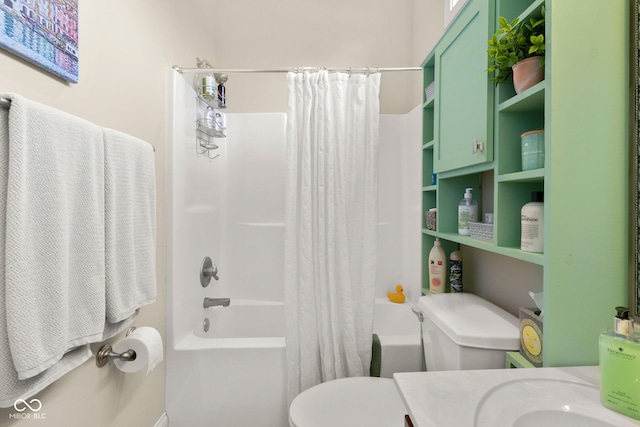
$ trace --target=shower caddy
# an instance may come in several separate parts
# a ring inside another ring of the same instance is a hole
[[[222,86],[227,79],[226,75],[218,75],[196,74],[197,111],[196,126],[196,154],[206,155],[210,159],[214,159],[220,155],[211,153],[220,147],[214,142],[216,138],[226,138],[224,131],[226,130],[222,116],[219,109],[225,107],[223,99],[221,97],[216,85],[218,83]],[[197,68],[212,68],[208,61],[197,58]]]
[[[268,73],[318,71],[319,67],[299,67],[293,68],[289,67],[277,68],[249,69],[214,69],[207,61],[197,58],[197,68],[185,68],[174,64],[173,69],[181,74],[196,72],[196,88],[198,104],[198,112],[203,111],[203,115],[198,115],[196,122],[196,153],[201,154],[206,154],[211,160],[219,156],[217,155],[212,156],[211,152],[219,148],[212,139],[226,137],[225,132],[224,119],[218,109],[226,107],[225,90],[224,84],[228,77],[223,72],[258,73]],[[372,67],[350,68],[321,67],[322,69],[333,72],[364,73],[372,73]],[[373,67],[375,72],[402,71],[421,71],[422,67],[405,67],[387,68]],[[211,110],[213,117],[208,117]]]

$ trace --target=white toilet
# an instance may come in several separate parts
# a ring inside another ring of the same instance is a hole
[[[419,298],[420,309],[424,316],[422,327],[422,334],[426,367],[427,371],[485,369],[505,368],[506,351],[519,351],[519,319],[493,304],[473,294],[467,293],[454,293],[452,294],[434,294]]]
[[[419,305],[424,317],[422,332],[427,371],[446,370],[485,369],[505,368],[506,351],[519,350],[518,319],[502,309],[475,295],[467,293],[429,295],[420,298]],[[340,379],[321,384],[304,391],[294,399],[290,407],[289,420],[291,427],[346,427],[359,426],[376,427],[403,426],[406,411],[392,379],[357,377]]]
[[[291,404],[289,414],[289,420],[291,427],[343,427],[364,426],[371,427],[382,426],[386,427],[396,425],[401,426],[406,411],[392,379],[372,377],[351,377],[326,382],[308,389],[298,395]]]

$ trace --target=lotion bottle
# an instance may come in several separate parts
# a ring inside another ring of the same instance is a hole
[[[629,315],[629,309],[625,307],[616,307],[617,314],[614,318],[613,329],[609,329],[601,334],[599,338],[600,397],[603,405],[608,408],[633,418],[640,420],[640,333],[634,333],[633,319]]]
[[[428,260],[429,266],[429,289],[431,293],[444,293],[446,290],[446,257],[445,252],[441,245],[439,238],[436,238],[433,247],[430,252]]]
[[[472,188],[466,188],[465,192],[464,197],[460,202],[458,208],[458,233],[461,235],[470,235],[469,222],[472,221],[477,221],[478,213],[478,205],[476,201],[472,199]]]
[[[532,201],[524,205],[521,211],[521,250],[529,252],[539,253],[543,253],[544,243],[544,213],[543,192],[532,192]]]

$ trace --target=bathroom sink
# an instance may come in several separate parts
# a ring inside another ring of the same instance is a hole
[[[528,378],[503,382],[488,390],[481,398],[476,409],[475,427],[492,427],[501,426],[524,427],[542,426],[549,427],[616,427],[628,425],[630,419],[606,408],[601,405],[599,388],[592,384],[585,382],[548,378]]]
[[[523,369],[503,369],[402,373],[394,373],[394,379],[415,427],[610,427],[640,427],[640,422],[603,407],[600,401],[599,378],[599,366],[582,366],[578,367],[554,367]]]

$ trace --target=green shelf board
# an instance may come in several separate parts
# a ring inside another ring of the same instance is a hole
[[[539,111],[543,110],[545,93],[546,82],[543,80],[532,87],[521,93],[512,97],[505,101],[499,104],[498,109],[499,112],[520,112]]]
[[[432,150],[434,146],[435,141],[434,140],[430,140],[432,141],[427,142],[424,144],[423,145],[423,149],[428,150]]]
[[[432,192],[436,191],[437,187],[436,185],[431,185],[427,186],[423,186],[422,189],[423,192]]]
[[[521,22],[525,21],[526,23],[529,19],[529,18],[535,15],[539,15],[541,9],[545,2],[545,0],[536,0],[532,2],[532,3],[519,17],[519,21]]]
[[[456,233],[443,233],[423,228],[422,230],[423,234],[429,235],[464,245],[480,249],[527,262],[539,265],[544,265],[544,254],[532,253],[523,251],[518,247],[507,247],[497,246],[493,243],[472,238],[468,236],[463,236]]]
[[[498,175],[497,180],[499,182],[544,182],[544,168],[531,170],[518,172],[506,174]]]
[[[532,364],[518,352],[506,352],[506,369],[515,368],[534,368],[536,367]]]
[[[433,109],[434,107],[434,103],[435,97],[433,97],[431,98],[426,100],[423,105],[423,109]]]
[[[422,68],[433,68],[435,64],[435,51],[432,51],[426,58],[421,65]]]
[[[467,175],[477,174],[494,170],[495,161],[492,162],[480,164],[452,170],[440,172],[438,175],[438,179],[443,179],[454,178]]]

